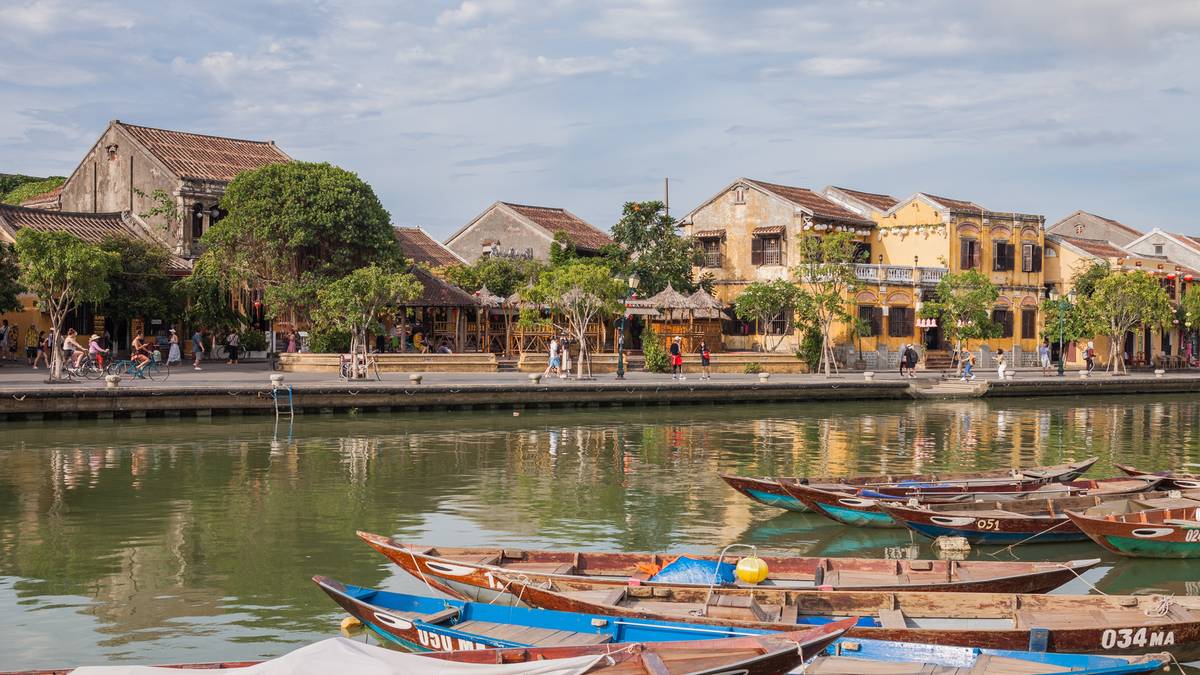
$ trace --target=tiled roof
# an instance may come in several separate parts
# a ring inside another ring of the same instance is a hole
[[[707,239],[726,238],[726,230],[714,229],[712,230],[702,230],[694,232],[691,236],[695,239]]]
[[[1130,253],[1106,241],[1059,235],[1054,235],[1055,238],[1059,239],[1100,258],[1111,258],[1130,257]]]
[[[159,129],[128,124],[117,121],[117,125],[127,132],[180,177],[222,181],[230,181],[239,173],[273,164],[289,162],[290,158],[271,142],[244,140]]]
[[[835,189],[845,194],[882,211],[886,211],[890,209],[898,203],[898,199],[889,195],[865,192],[834,186]]]
[[[459,264],[463,261],[443,245],[431,238],[420,227],[394,227],[395,236],[402,252],[405,257],[415,262],[423,263],[435,268]]]
[[[1178,234],[1173,234],[1173,236],[1196,249],[1200,250],[1200,237],[1190,235]]]
[[[31,197],[21,202],[21,206],[33,208],[46,208],[51,207],[56,209],[59,208],[59,199],[64,185],[60,185],[48,191]]]
[[[0,204],[0,226],[14,235],[20,228],[30,228],[43,231],[56,231],[67,232],[89,243],[98,243],[110,236],[121,236],[144,240],[150,239],[126,213],[80,213],[18,207]],[[170,253],[164,272],[174,275],[188,275],[192,269],[190,261]]]
[[[849,210],[842,207],[823,196],[808,189],[781,185],[751,179],[750,182],[790,202],[811,211],[813,215],[821,218],[873,225],[873,221],[868,220]]]
[[[765,235],[781,235],[785,233],[785,226],[779,225],[772,226],[765,226],[754,228],[751,233],[756,236]]]
[[[525,205],[504,202],[505,205],[552,233],[562,232],[569,236],[576,248],[591,251],[595,251],[607,244],[613,243],[612,239],[605,233],[563,209]]]
[[[1134,235],[1140,236],[1144,233],[1119,221],[1088,212],[1080,211],[1082,213],[1091,216]]]
[[[415,307],[474,307],[478,305],[477,299],[461,289],[435,276],[426,270],[414,265],[409,270],[423,286],[421,297],[414,300],[402,302],[400,306]]]
[[[924,196],[951,210],[960,210],[974,212],[981,212],[986,210],[983,206],[970,201],[954,199],[942,197],[928,193],[920,193]]]

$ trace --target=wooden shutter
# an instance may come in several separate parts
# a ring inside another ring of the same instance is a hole
[[[1028,243],[1024,243],[1022,246],[1022,261],[1021,272],[1033,272],[1033,256],[1035,245]]]
[[[980,269],[982,265],[981,258],[982,248],[980,242],[976,241],[972,241],[971,251],[972,249],[972,269]]]
[[[754,237],[752,240],[752,257],[751,261],[752,265],[759,266],[763,265],[763,239],[760,237]]]
[[[971,246],[972,240],[966,239],[960,239],[960,268],[965,269],[970,269],[972,258],[972,251]]]
[[[1032,339],[1036,338],[1036,310],[1032,309],[1023,309],[1021,313],[1022,330],[1021,335],[1022,339]]]
[[[1043,248],[1039,245],[1033,245],[1033,267],[1032,272],[1041,272],[1043,265]]]

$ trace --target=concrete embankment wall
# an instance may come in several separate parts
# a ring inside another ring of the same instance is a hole
[[[433,385],[427,384],[305,384],[292,387],[292,406],[297,414],[358,411],[416,412],[421,411],[760,403],[823,402],[846,400],[909,400],[914,395],[907,381],[864,381],[848,379],[781,382],[616,383],[611,381],[587,383]],[[0,390],[0,420],[70,419],[274,414],[276,406],[270,385],[194,386],[155,386],[112,390],[94,387],[46,387],[23,392]],[[1088,380],[1032,377],[1002,382],[990,382],[983,397],[1093,396],[1098,395],[1169,394],[1200,392],[1200,376],[1157,378],[1150,376],[1099,377]],[[281,408],[287,410],[287,392],[281,389]]]

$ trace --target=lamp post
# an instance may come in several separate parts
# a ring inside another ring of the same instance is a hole
[[[635,271],[626,281],[627,289],[623,303],[623,309],[620,322],[618,341],[618,356],[616,376],[616,380],[623,380],[625,373],[624,346],[624,341],[628,307],[627,304],[628,299],[636,290],[640,282],[640,278]]]

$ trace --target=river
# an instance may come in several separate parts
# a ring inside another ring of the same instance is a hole
[[[746,405],[543,411],[306,416],[278,423],[270,418],[7,423],[0,434],[0,670],[114,662],[162,663],[265,658],[337,633],[341,613],[309,580],[315,573],[362,585],[421,593],[422,587],[354,537],[356,528],[432,544],[675,552],[712,552],[729,543],[752,543],[769,552],[880,557],[911,542],[906,532],[854,530],[753,504],[717,479],[716,471],[776,475],[965,470],[1053,463],[1099,455],[1090,477],[1111,476],[1113,460],[1158,470],[1200,461],[1200,402],[1181,397],[1096,397],[956,402],[872,402],[768,406]],[[1156,591],[1200,595],[1200,565],[1182,561],[1141,561],[1112,558],[1090,543],[1022,546],[1014,554],[1025,559],[1106,558],[1106,566],[1067,586],[1068,591],[1118,593]]]

